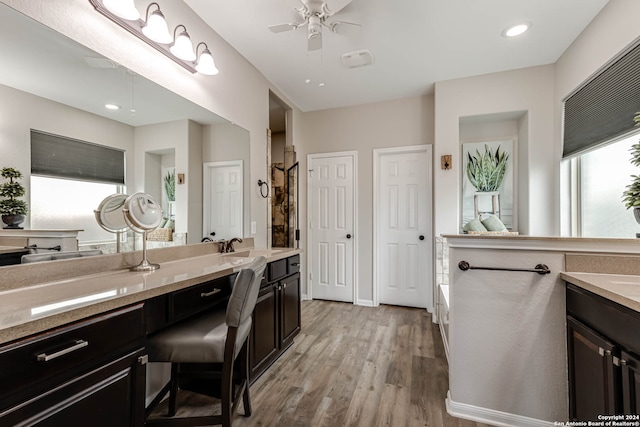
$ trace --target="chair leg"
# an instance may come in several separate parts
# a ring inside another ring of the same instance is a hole
[[[241,370],[244,378],[242,378],[242,383],[244,386],[243,400],[244,412],[244,416],[247,417],[251,416],[252,411],[250,399],[249,384],[250,365],[249,362],[249,339],[247,339],[244,345],[242,350],[244,354],[241,356],[242,364],[242,368]]]
[[[175,416],[176,412],[176,406],[178,387],[178,373],[179,363],[171,363],[171,371],[170,388],[169,395],[168,416],[171,417]]]

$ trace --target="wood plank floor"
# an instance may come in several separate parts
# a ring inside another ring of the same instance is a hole
[[[372,308],[343,303],[313,300],[302,302],[302,331],[296,338],[295,343],[251,388],[253,415],[247,418],[239,415],[234,422],[234,427],[266,426],[331,426],[364,426],[486,427],[486,425],[451,417],[446,412],[444,402],[448,388],[448,371],[439,329],[431,321],[431,315],[424,310],[390,306]]]

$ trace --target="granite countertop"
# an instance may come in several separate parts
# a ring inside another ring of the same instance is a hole
[[[280,248],[276,249],[251,249],[225,254],[215,253],[160,263],[160,269],[150,272],[133,272],[128,269],[80,276],[55,281],[45,282],[0,292],[0,344],[5,343],[88,317],[211,280],[233,274],[252,261],[255,256],[266,256],[268,263],[302,252],[297,249]]]
[[[610,274],[573,272],[562,272],[560,275],[562,279],[575,285],[640,313],[640,276],[634,275]]]

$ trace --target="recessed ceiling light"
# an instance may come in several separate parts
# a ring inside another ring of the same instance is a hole
[[[307,82],[307,84],[311,82],[311,80],[310,79],[306,79],[305,82],[306,84]]]
[[[520,24],[513,25],[505,29],[502,33],[503,36],[506,37],[510,38],[518,36],[530,29],[531,25],[530,23],[518,23]]]
[[[322,88],[323,87],[325,86],[325,83],[319,83],[318,86]]]
[[[105,108],[112,110],[117,110],[121,108],[121,107],[115,104],[111,104],[107,103],[109,104],[105,104]]]

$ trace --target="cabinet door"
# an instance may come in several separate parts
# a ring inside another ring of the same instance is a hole
[[[293,338],[297,335],[301,328],[300,292],[300,275],[297,273],[280,282],[280,333],[281,341],[280,346],[283,350],[293,343]]]
[[[278,344],[277,327],[278,323],[277,310],[277,295],[276,284],[269,285],[261,289],[258,298],[253,314],[250,347],[251,381],[255,379],[266,369],[276,356],[278,351]]]
[[[640,359],[622,350],[621,356],[622,374],[622,383],[623,409],[625,414],[640,414]]]
[[[583,324],[569,316],[567,320],[570,410],[570,418],[574,420],[597,420],[599,415],[610,415],[618,413],[622,409],[615,403],[620,401],[619,368],[614,365],[613,357],[619,355],[619,349],[614,345]]]
[[[102,427],[125,426],[144,426],[144,409],[146,361],[143,350],[136,352],[70,380],[51,390],[13,408],[9,408],[0,414],[0,425],[34,425],[42,427],[77,426],[95,426]]]

